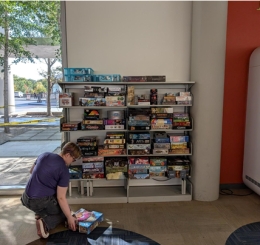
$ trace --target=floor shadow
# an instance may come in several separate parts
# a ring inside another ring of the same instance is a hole
[[[119,245],[128,245],[132,244],[145,245],[158,245],[160,244],[140,234],[125,230],[116,228],[104,227],[97,227],[88,235],[68,230],[55,233],[50,235],[48,239],[44,240],[45,239],[39,239],[26,245],[44,245],[42,244],[51,245],[81,245],[85,244],[94,245],[110,245],[114,244]]]
[[[254,223],[248,224],[241,227],[234,231],[228,238],[225,245],[259,245],[260,243],[260,222],[256,222]]]

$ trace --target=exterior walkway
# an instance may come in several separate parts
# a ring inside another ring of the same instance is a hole
[[[26,128],[26,131],[23,133],[9,138],[9,141],[4,143],[0,145],[0,195],[20,194],[24,188],[27,182],[30,175],[29,171],[33,163],[39,154],[46,152],[60,152],[61,137],[60,128],[58,127],[43,127],[41,128]]]

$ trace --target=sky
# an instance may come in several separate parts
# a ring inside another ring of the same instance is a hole
[[[35,63],[29,63],[29,62],[25,64],[21,62],[16,65],[17,64],[12,64],[11,66],[11,70],[14,76],[15,75],[28,79],[32,79],[37,80],[44,78],[38,74],[41,70],[45,71],[47,70],[47,66],[44,61],[41,62],[37,60],[35,60]],[[61,64],[57,62],[53,65],[56,67],[57,66],[61,66]],[[11,61],[10,62],[11,64]]]

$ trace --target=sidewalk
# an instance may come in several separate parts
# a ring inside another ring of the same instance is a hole
[[[60,127],[52,127],[28,128],[24,133],[11,137],[7,143],[0,145],[0,195],[12,195],[21,194],[27,182],[30,175],[29,171],[37,156],[44,152],[54,152],[58,153],[60,150],[61,138]]]
[[[36,135],[41,132],[40,131],[30,132],[32,133],[24,134],[28,131],[32,131],[37,129],[35,128],[43,129],[52,128],[57,128],[57,131],[59,131],[60,123],[60,117],[50,117],[42,116],[34,114],[35,115],[29,116],[31,115],[16,117],[12,118],[14,117],[9,118],[9,123],[15,123],[14,125],[10,127],[10,134],[5,134],[4,131],[4,127],[0,127],[0,145],[1,145],[11,140],[34,140],[34,138],[30,138],[31,135]],[[39,135],[36,138],[40,136],[41,134],[41,139],[48,139],[43,132]],[[4,123],[4,119],[0,117],[0,125]],[[17,138],[20,134],[22,138]],[[53,137],[49,139],[53,140]],[[39,112],[36,113],[40,114]]]
[[[47,109],[45,100],[38,104],[37,99],[31,98],[31,100],[26,101],[27,106],[23,106],[18,103],[15,109],[15,111],[9,114],[9,123],[16,123],[10,127],[10,134],[4,134],[4,127],[0,127],[0,195],[12,195],[21,194],[30,176],[30,169],[38,155],[44,152],[53,152],[60,153],[60,148],[62,135],[60,132],[60,118],[62,115],[62,108],[60,108],[56,105],[51,104],[51,112],[53,113],[53,117],[46,117]],[[0,124],[4,123],[3,115],[0,115]],[[24,124],[26,122],[29,124]]]

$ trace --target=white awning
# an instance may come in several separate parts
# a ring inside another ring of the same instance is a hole
[[[34,54],[33,57],[44,58],[55,58],[56,53],[55,51],[61,47],[59,46],[41,45],[36,45],[38,46],[32,45],[28,45],[25,49],[29,51],[33,54]],[[4,56],[4,51],[2,50],[0,50],[0,55]],[[15,58],[14,55],[10,55],[9,58]]]

